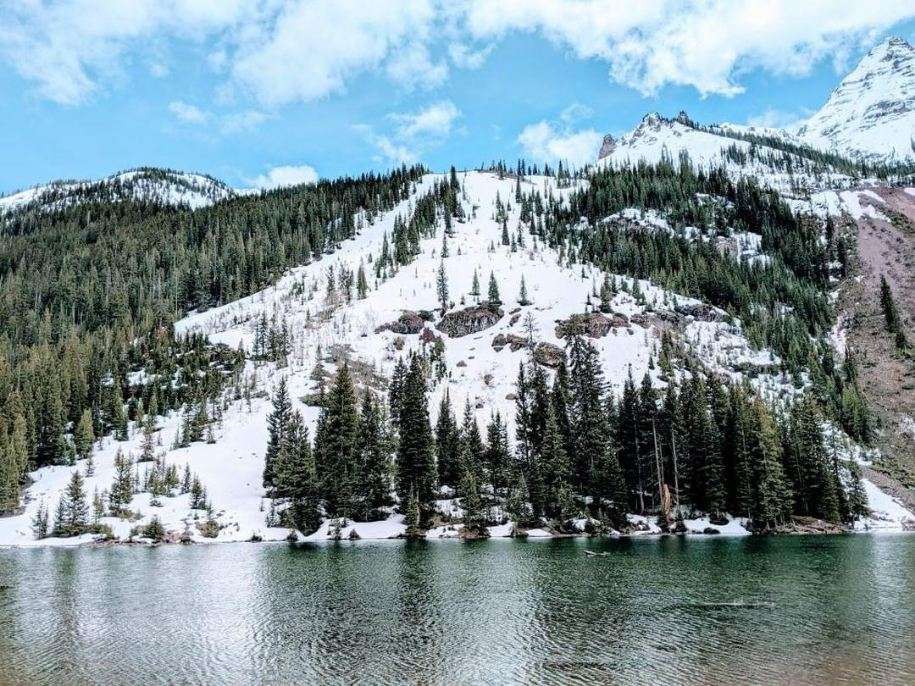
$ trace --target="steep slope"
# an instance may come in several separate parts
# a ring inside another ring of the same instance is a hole
[[[153,168],[140,168],[117,173],[98,181],[58,181],[17,192],[0,198],[0,214],[32,210],[50,211],[82,202],[132,200],[170,206],[185,206],[195,209],[235,196],[235,192],[224,183],[208,175]]]
[[[815,147],[870,161],[896,162],[915,159],[913,140],[915,136],[915,49],[901,38],[891,38],[871,50],[834,90],[823,107],[797,130],[798,137]]]
[[[385,279],[370,278],[367,297],[348,301],[331,284],[331,276],[372,264],[393,229],[396,217],[408,213],[418,198],[440,178],[431,174],[418,183],[412,198],[372,222],[330,256],[288,272],[274,286],[230,304],[188,316],[177,324],[178,333],[203,333],[212,341],[252,350],[261,317],[280,322],[294,335],[286,366],[248,361],[245,399],[229,395],[212,443],[199,442],[184,448],[172,447],[184,419],[177,413],[160,422],[157,451],[165,463],[198,474],[214,505],[214,517],[222,527],[216,541],[245,540],[254,535],[269,539],[284,538],[288,530],[265,525],[269,509],[261,483],[271,394],[281,378],[287,378],[294,406],[312,429],[319,413],[312,400],[320,384],[346,360],[360,387],[384,391],[399,355],[441,342],[449,375],[431,388],[429,402],[433,423],[440,400],[447,391],[458,411],[467,400],[478,422],[485,422],[493,411],[500,412],[514,435],[514,390],[519,365],[528,357],[523,340],[532,335],[546,353],[564,343],[556,323],[582,311],[604,276],[596,267],[568,261],[527,234],[517,250],[500,243],[502,224],[496,220],[496,206],[513,195],[516,181],[493,174],[472,172],[462,176],[462,204],[468,220],[454,222],[454,234],[448,241],[449,257],[441,259],[442,236],[423,240],[413,261]],[[772,351],[751,349],[738,322],[697,301],[667,292],[644,280],[638,283],[639,299],[621,289],[611,300],[610,325],[593,339],[607,380],[617,395],[630,374],[638,381],[647,372],[660,384],[659,371],[651,368],[650,359],[657,359],[661,333],[667,331],[703,364],[734,379],[748,378],[765,395],[779,398],[796,392]],[[396,333],[384,327],[407,313],[437,308],[436,277],[441,263],[445,266],[455,316],[475,302],[470,293],[475,270],[483,283],[494,273],[506,305],[494,320],[466,335],[448,334],[437,322],[413,317],[413,333]],[[33,540],[29,522],[42,503],[52,511],[73,470],[86,467],[46,467],[35,474],[25,513],[0,520],[0,544],[76,543],[84,538]],[[117,536],[126,537],[132,527],[158,516],[167,530],[180,532],[187,524],[196,540],[204,540],[193,525],[202,516],[190,509],[188,494],[161,498],[158,507],[146,492],[136,494],[130,508],[140,513],[133,523],[105,516]],[[108,489],[114,476],[116,451],[139,454],[141,438],[136,428],[130,440],[119,443],[107,439],[96,453],[94,475],[87,477],[87,491]],[[382,538],[404,533],[403,516],[393,514],[388,520],[345,526],[342,536],[355,532],[362,538]],[[869,525],[897,524],[910,515],[867,483],[876,513]],[[669,231],[665,218],[633,209],[612,218],[635,231]],[[549,177],[526,177],[523,189],[536,188],[558,200],[571,192]],[[755,260],[758,241],[747,235],[738,243],[749,248],[747,258]],[[532,302],[523,306],[516,303],[523,276]],[[508,211],[507,225],[517,226],[521,211],[515,205]],[[616,282],[636,291],[634,280],[615,275]],[[326,538],[333,525],[327,521],[313,537]],[[708,521],[687,521],[688,529],[702,531]],[[453,512],[456,502],[443,497],[439,508]],[[509,527],[493,527],[493,535],[507,535]],[[727,532],[743,531],[735,519]],[[454,533],[440,528],[429,536]]]

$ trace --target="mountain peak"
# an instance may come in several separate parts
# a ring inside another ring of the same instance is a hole
[[[831,94],[824,106],[798,130],[798,134],[809,144],[820,148],[833,150],[848,156],[875,161],[899,161],[915,157],[912,140],[915,133],[915,49],[904,39],[892,37],[872,49],[842,81]]]

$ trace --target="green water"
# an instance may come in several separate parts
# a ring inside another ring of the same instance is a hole
[[[915,535],[727,539],[694,539],[443,542],[366,542],[307,547],[266,544],[197,545],[192,547],[0,550],[0,643],[0,683],[44,684],[267,683],[630,683],[634,684],[755,683],[915,683]],[[765,603],[752,607],[702,606],[738,600]],[[610,552],[604,557],[585,556],[584,549]]]

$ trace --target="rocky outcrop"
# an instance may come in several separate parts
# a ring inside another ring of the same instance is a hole
[[[723,322],[727,316],[725,312],[711,305],[704,303],[696,304],[681,304],[676,306],[676,312],[681,315],[692,317],[697,321],[714,322]]]
[[[498,352],[507,346],[514,352],[526,346],[527,341],[524,337],[516,334],[497,334],[492,340],[492,347]]]
[[[582,314],[575,314],[564,320],[557,320],[555,332],[558,339],[576,335],[583,335],[593,338],[600,338],[606,336],[612,328],[628,326],[629,322],[627,316],[620,314],[613,314],[609,316],[596,312]]]
[[[425,325],[425,321],[419,313],[411,311],[404,311],[397,320],[382,325],[376,328],[375,333],[380,333],[384,331],[391,331],[398,334],[417,334],[421,332]]]
[[[438,329],[451,337],[461,337],[482,331],[495,325],[503,315],[503,310],[483,304],[445,314],[437,325]]]
[[[554,369],[558,368],[565,361],[565,355],[563,349],[556,345],[544,342],[540,342],[535,347],[533,353],[533,358],[535,362],[544,366]]]

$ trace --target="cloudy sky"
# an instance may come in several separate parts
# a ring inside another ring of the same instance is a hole
[[[98,177],[131,166],[154,165],[212,173],[237,186],[270,186],[421,161],[434,168],[477,166],[492,159],[584,162],[594,158],[602,134],[630,130],[647,110],[673,115],[682,108],[700,122],[730,121],[780,126],[795,122],[820,106],[839,79],[868,49],[888,35],[915,38],[915,4],[911,0],[852,3],[845,0],[643,0],[627,3],[603,0],[0,0],[0,193],[56,178]]]

